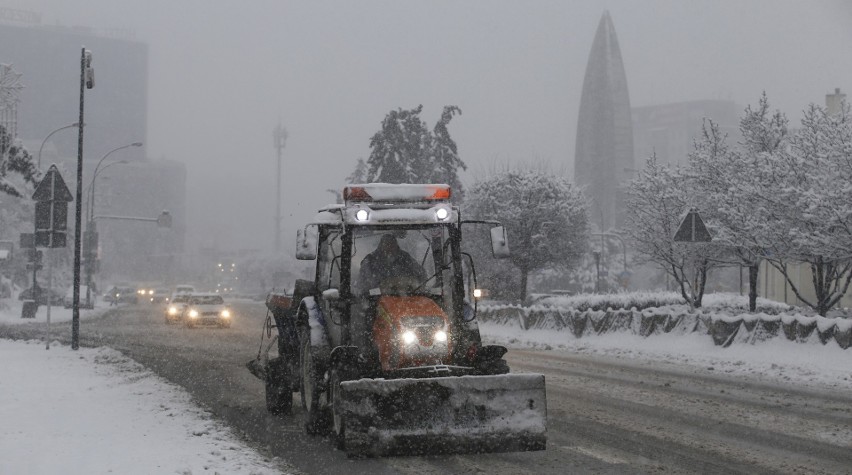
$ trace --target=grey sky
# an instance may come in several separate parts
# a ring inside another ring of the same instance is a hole
[[[291,135],[285,151],[285,214],[293,217],[284,230],[289,243],[298,224],[309,218],[316,208],[332,199],[326,188],[339,188],[358,157],[369,156],[368,141],[389,109],[424,105],[423,119],[433,126],[443,105],[456,104],[464,111],[449,126],[469,170],[464,179],[468,184],[495,162],[546,160],[555,168],[572,173],[577,113],[585,64],[597,24],[604,9],[610,10],[620,42],[633,106],[702,99],[730,99],[745,106],[766,90],[772,103],[795,120],[808,102],[821,102],[834,87],[852,90],[852,6],[842,1],[536,1],[337,1],[333,2],[124,0],[32,0],[4,3],[44,13],[43,23],[131,29],[149,45],[149,128],[146,146],[150,157],[183,160],[188,166],[189,237],[210,244],[213,233],[222,232],[217,244],[226,247],[271,247],[274,188],[274,156],[271,133],[279,117]]]

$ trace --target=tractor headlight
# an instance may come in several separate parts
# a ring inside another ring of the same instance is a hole
[[[189,312],[189,316],[192,318],[197,318],[198,316],[199,315],[197,310],[193,309],[192,308]]]
[[[355,217],[357,221],[367,221],[369,217],[369,213],[366,209],[360,209],[355,213]]]
[[[442,221],[446,220],[449,216],[449,211],[445,208],[438,208],[435,213],[436,218],[440,221]]]
[[[438,330],[434,335],[434,340],[437,342],[446,342],[447,340],[447,334],[446,332],[442,330]]]
[[[177,313],[177,308],[173,306],[168,307],[168,311],[169,315],[176,315]]]
[[[224,311],[223,309],[220,315],[225,318],[229,318],[231,315],[229,311],[230,310],[225,309]]]
[[[414,332],[410,330],[407,330],[402,333],[402,339],[405,344],[412,344],[417,340],[417,336]]]

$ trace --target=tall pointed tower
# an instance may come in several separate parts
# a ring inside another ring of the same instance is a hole
[[[621,225],[625,211],[623,182],[630,178],[634,162],[631,111],[626,76],[615,31],[609,12],[605,11],[599,23],[588,60],[583,86],[578,121],[575,156],[575,182],[584,189],[590,204],[590,221],[602,227],[601,232]]]

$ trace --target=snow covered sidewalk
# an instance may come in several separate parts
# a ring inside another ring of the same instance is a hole
[[[167,474],[279,474],[280,469],[237,439],[233,433],[192,402],[187,392],[166,382],[139,364],[108,348],[73,350],[56,342],[47,351],[43,342],[0,341],[0,474]]]

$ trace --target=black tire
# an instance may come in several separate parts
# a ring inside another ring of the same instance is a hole
[[[300,394],[303,408],[306,414],[305,427],[306,433],[310,435],[319,435],[327,432],[328,426],[327,405],[322,396],[323,390],[321,383],[323,372],[318,366],[315,351],[311,346],[309,337],[304,339],[300,355]]]
[[[289,414],[292,409],[293,397],[290,388],[289,382],[284,382],[284,384],[279,384],[278,382],[266,381],[266,407],[268,411],[273,414]]]

